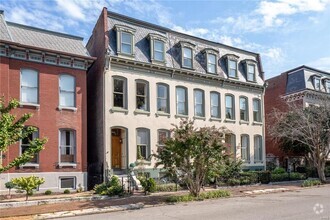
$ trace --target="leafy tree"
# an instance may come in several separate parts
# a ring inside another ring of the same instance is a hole
[[[28,119],[32,117],[32,114],[30,113],[23,114],[22,117],[17,119],[15,115],[11,114],[10,112],[18,107],[19,103],[17,100],[13,99],[6,106],[3,98],[0,98],[0,152],[7,152],[9,147],[21,140],[27,137],[37,130],[31,126],[25,127],[23,123],[26,123]],[[26,163],[32,159],[35,155],[37,153],[43,149],[47,139],[40,139],[36,138],[30,142],[30,147],[26,149],[23,153],[8,164],[6,166],[0,167],[0,174],[12,168]]]
[[[42,178],[40,178],[35,176],[31,176],[29,177],[25,177],[13,178],[11,181],[15,184],[15,188],[16,188],[20,191],[18,192],[25,191],[26,193],[26,201],[28,200],[28,196],[33,194],[33,190],[37,189],[40,185],[44,183],[46,181]]]
[[[165,145],[158,153],[153,155],[157,160],[155,167],[161,166],[169,172],[178,176],[186,185],[190,192],[194,196],[199,196],[201,188],[203,185],[207,174],[211,172],[211,171],[224,165],[230,156],[229,149],[226,148],[223,143],[225,133],[230,133],[225,128],[207,127],[196,129],[194,127],[194,122],[190,120],[182,120],[178,126],[176,124],[173,130],[173,137],[166,140]]]
[[[9,190],[9,197],[11,194],[11,188],[12,190],[15,186],[16,185],[12,182],[10,181],[5,183],[5,187]]]
[[[289,145],[290,142],[294,147],[290,147],[289,150],[294,151],[299,151],[299,147],[302,147],[300,153],[304,153],[310,164],[312,164],[317,169],[318,175],[321,182],[326,182],[325,173],[325,167],[327,158],[329,158],[330,150],[330,100],[329,96],[320,96],[318,107],[314,105],[304,108],[293,103],[288,103],[288,111],[282,112],[276,109],[269,115],[271,123],[268,129],[270,134],[278,143],[282,143],[284,147]]]

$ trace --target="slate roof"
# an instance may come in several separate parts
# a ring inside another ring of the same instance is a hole
[[[0,40],[10,41],[24,45],[29,46],[36,47],[42,49],[50,50],[55,51],[62,52],[74,55],[85,56],[90,56],[87,50],[83,44],[83,38],[66,34],[50,31],[33,27],[5,21],[3,14],[0,14],[0,25],[1,31]]]
[[[259,58],[259,54],[252,52],[239,49],[219,43],[177,32],[170,29],[149,23],[109,11],[108,12],[108,17],[109,43],[110,52],[112,56],[117,56],[117,43],[115,25],[124,25],[136,30],[134,35],[135,43],[135,56],[134,58],[136,61],[150,63],[150,41],[147,36],[150,34],[156,34],[164,36],[167,39],[165,43],[165,50],[166,54],[165,57],[166,67],[172,68],[181,69],[181,52],[180,41],[186,41],[196,45],[194,52],[193,67],[195,72],[207,74],[206,67],[207,66],[206,57],[202,52],[205,48],[211,48],[218,51],[218,56],[217,75],[224,78],[227,78],[227,66],[225,60],[225,56],[229,54],[233,54],[239,57],[238,64],[238,81],[247,82],[246,77],[246,73],[244,65],[245,60],[254,60],[257,65],[256,72],[257,76],[257,84],[263,85],[263,72]]]

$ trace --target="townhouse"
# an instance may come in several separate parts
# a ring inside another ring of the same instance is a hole
[[[33,117],[26,124],[35,127],[39,130],[29,137],[10,147],[8,151],[0,154],[0,164],[7,164],[29,147],[29,141],[37,137],[48,137],[48,142],[42,151],[26,164],[12,169],[0,175],[0,191],[6,191],[4,184],[15,177],[36,175],[45,178],[45,183],[40,187],[40,191],[49,189],[53,191],[63,191],[63,189],[75,189],[79,186],[84,189],[87,185],[87,98],[86,71],[94,59],[88,53],[84,46],[82,38],[5,21],[4,12],[0,10],[0,95],[7,101],[13,98],[19,100],[20,106],[13,113],[19,117],[25,113],[33,113]]]
[[[234,157],[242,159],[246,170],[260,170],[265,168],[264,117],[264,77],[259,54],[232,47],[174,31],[173,30],[108,11],[104,8],[95,26],[92,34],[86,46],[89,53],[97,59],[88,72],[88,159],[93,170],[89,173],[92,181],[113,173],[125,173],[130,166],[137,160],[138,151],[144,158],[145,171],[152,177],[157,178],[162,175],[161,170],[153,168],[155,161],[149,156],[163,146],[163,137],[170,137],[170,129],[183,118],[194,119],[196,127],[209,126],[225,126],[233,132],[225,136],[225,140],[231,147]]]
[[[270,119],[268,116],[272,112],[274,108],[278,109],[284,112],[287,111],[287,106],[285,102],[297,102],[302,108],[307,107],[310,105],[317,105],[320,100],[320,96],[326,95],[330,95],[330,73],[303,65],[287,71],[267,80],[266,81],[268,85],[266,90],[265,99],[266,125],[270,126]],[[302,156],[303,155],[287,154],[281,151],[276,143],[272,139],[272,138],[268,133],[266,128],[266,144],[267,160],[271,163],[281,166],[289,170],[295,171],[298,166],[304,165],[304,160]]]

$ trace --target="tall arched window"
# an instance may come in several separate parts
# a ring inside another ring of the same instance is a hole
[[[115,76],[113,78],[113,106],[116,107],[120,108],[127,109],[127,79],[123,77]]]
[[[177,114],[180,115],[188,115],[188,111],[187,96],[187,89],[184,87],[176,87],[176,92]]]
[[[240,120],[244,121],[248,121],[248,99],[245,97],[241,96],[240,99]]]
[[[169,102],[169,86],[166,84],[161,83],[157,83],[157,111],[159,112],[170,113]]]
[[[234,120],[235,118],[235,106],[234,101],[235,103],[234,96],[230,94],[227,94],[225,97],[226,114],[226,119],[229,119]]]
[[[137,143],[137,159],[139,159],[138,157],[141,156],[142,156],[143,159],[149,159],[150,153],[150,130],[146,128],[138,128],[136,129],[137,135],[136,133],[137,140],[136,138]]]
[[[194,89],[194,112],[195,116],[202,117],[206,116],[205,115],[205,111],[204,96],[204,91],[199,89]]]
[[[254,162],[262,162],[263,155],[262,148],[262,136],[258,135],[255,135],[254,138]]]
[[[242,135],[241,136],[241,158],[243,162],[249,162],[250,160],[250,144],[249,135],[244,134]]]
[[[261,101],[258,99],[253,99],[253,120],[256,122],[261,122]]]
[[[59,80],[60,106],[63,107],[74,107],[76,106],[75,97],[75,77],[66,74],[62,74],[61,76],[60,74]]]
[[[221,117],[220,104],[220,94],[217,92],[211,92],[210,94],[211,114],[211,118],[219,118]]]

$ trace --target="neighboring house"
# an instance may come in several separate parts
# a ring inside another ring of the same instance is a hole
[[[307,107],[310,105],[318,105],[320,95],[326,94],[330,95],[330,73],[306,66],[301,66],[285,72],[273,78],[266,80],[267,84],[268,84],[265,95],[265,103],[266,125],[271,125],[267,116],[272,112],[274,108],[284,111],[288,110],[285,102],[295,102],[303,107]],[[266,145],[267,161],[272,162],[287,169],[295,170],[298,165],[303,165],[303,158],[299,155],[288,155],[281,151],[277,145],[268,134],[266,128]]]
[[[158,178],[161,174],[158,169],[154,169],[154,159],[150,159],[150,155],[163,145],[163,137],[169,137],[172,124],[178,124],[182,118],[195,119],[196,127],[209,126],[225,126],[233,132],[226,136],[226,142],[231,145],[233,153],[244,161],[245,169],[265,169],[264,128],[264,76],[258,54],[177,32],[166,28],[108,11],[104,8],[95,26],[93,33],[86,46],[91,55],[98,59],[88,71],[88,103],[89,113],[88,117],[89,149],[88,154],[90,165],[96,167],[90,177],[95,179],[103,174],[126,172],[130,165],[137,160],[138,150],[145,159],[145,170],[151,177]]]
[[[26,164],[12,169],[0,175],[0,192],[6,190],[4,184],[13,178],[17,177],[34,175],[45,178],[45,182],[39,190],[61,191],[66,188],[75,189],[79,184],[84,188],[87,183],[87,112],[86,70],[94,60],[88,53],[84,46],[82,38],[5,21],[4,12],[0,10],[0,96],[4,97],[6,101],[16,97],[20,102],[20,107],[13,112],[19,117],[28,112],[33,113],[33,117],[27,121],[27,125],[36,127],[38,131],[29,137],[10,147],[8,151],[0,155],[2,165],[7,164],[29,147],[29,140],[38,137],[47,137],[48,141],[43,150]]]

